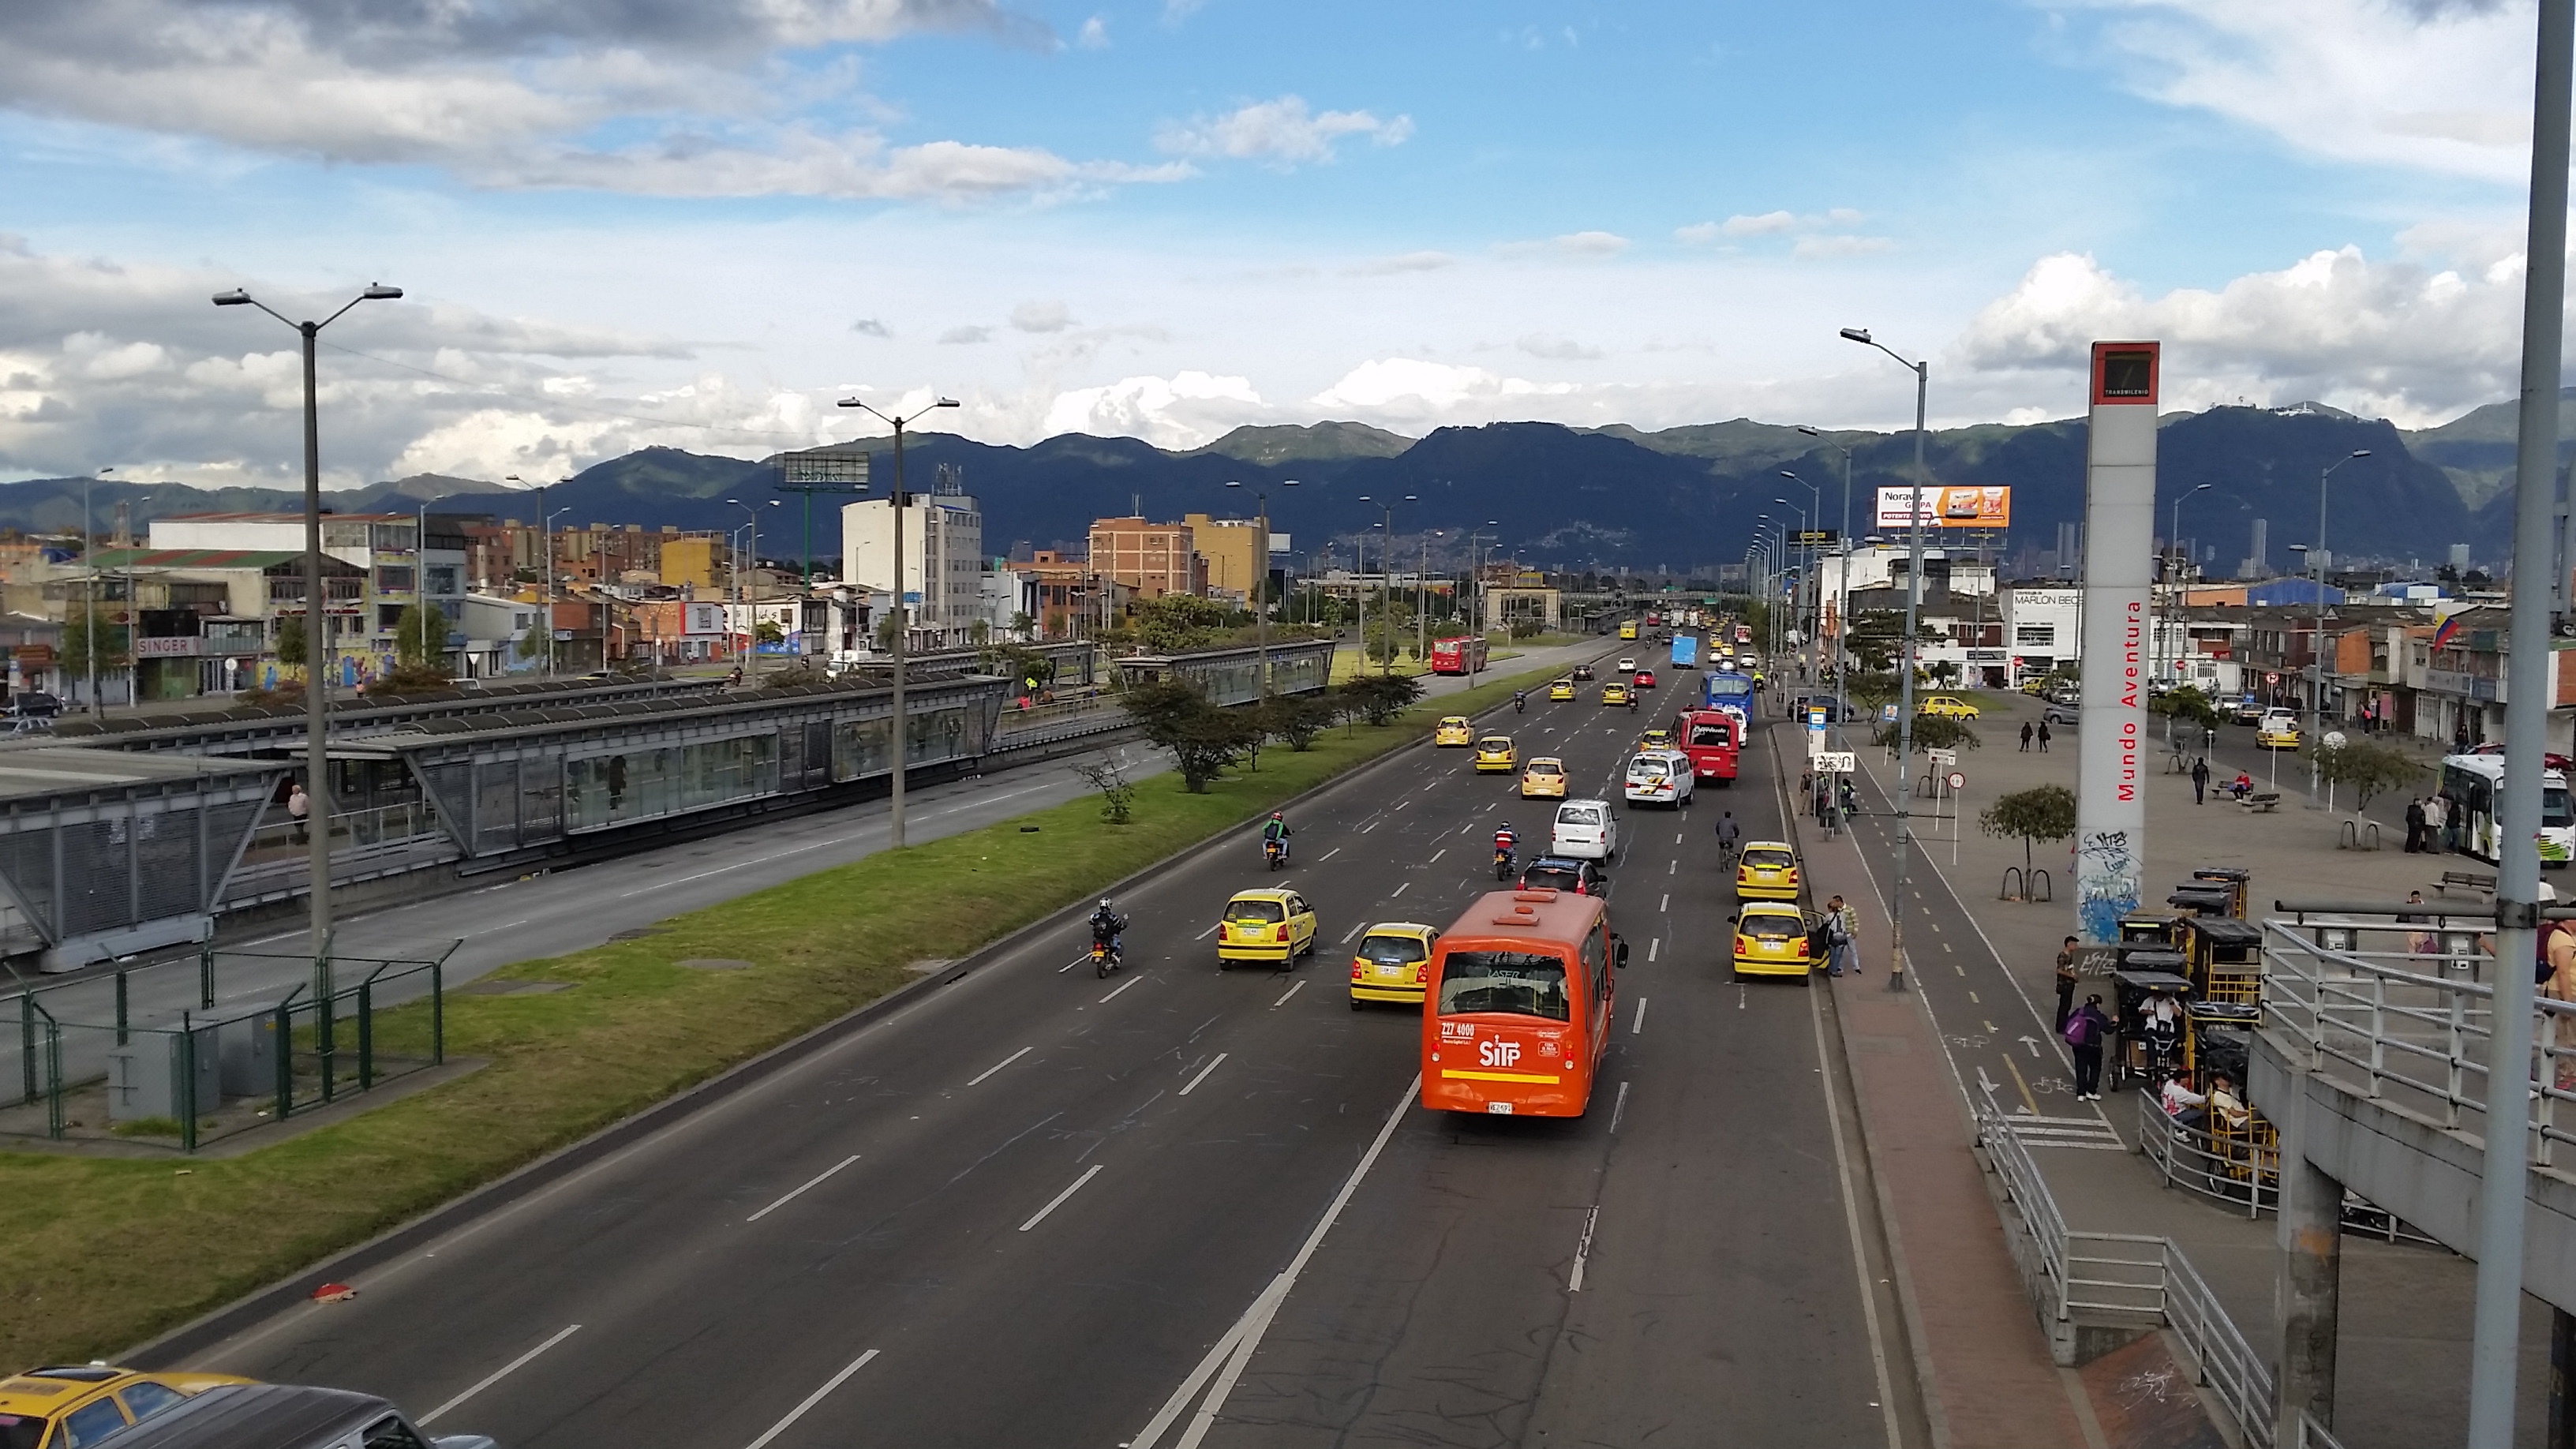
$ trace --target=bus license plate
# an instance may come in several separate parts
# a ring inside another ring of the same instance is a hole
[[[1508,1101],[1489,1101],[1487,1108],[1488,1113],[1494,1115],[1510,1115],[1513,1111],[1513,1104]]]

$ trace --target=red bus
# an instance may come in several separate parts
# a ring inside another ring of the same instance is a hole
[[[1463,636],[1435,641],[1431,647],[1430,662],[1431,672],[1444,675],[1465,675],[1482,671],[1487,667],[1488,643],[1483,636]]]
[[[1422,1032],[1422,1102],[1428,1109],[1498,1115],[1578,1117],[1586,1112],[1615,1018],[1614,966],[1623,964],[1627,946],[1610,930],[1603,898],[1548,889],[1487,893],[1440,936],[1429,968]]]
[[[1743,724],[1731,710],[1710,708],[1685,710],[1677,720],[1675,733],[1679,748],[1691,759],[1697,779],[1727,785],[1737,779]]]

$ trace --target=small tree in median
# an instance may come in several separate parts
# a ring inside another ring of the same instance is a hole
[[[1128,689],[1121,702],[1137,720],[1151,743],[1170,752],[1189,793],[1200,793],[1254,743],[1260,727],[1243,713],[1211,705],[1199,692],[1183,682],[1165,681]]]
[[[1333,723],[1340,710],[1330,699],[1312,694],[1274,695],[1263,706],[1267,731],[1286,742],[1293,751],[1309,750],[1318,734]]]
[[[2025,894],[2031,869],[2033,843],[2040,841],[2055,841],[2071,837],[2077,828],[2077,801],[2073,792],[2060,785],[2045,785],[1999,797],[1993,805],[1979,813],[1980,830],[1994,838],[2020,838],[2025,844]]]
[[[2335,731],[2312,739],[2302,752],[2315,762],[2320,778],[2330,783],[2352,787],[2356,798],[2353,805],[2356,820],[2374,796],[2408,783],[2426,772],[2426,767],[2397,748],[2366,739],[2355,739]],[[2341,744],[2329,744],[2328,739],[2339,739]]]
[[[1115,759],[1071,764],[1070,770],[1100,792],[1103,798],[1101,817],[1108,825],[1123,826],[1132,823],[1136,785],[1126,777]]]
[[[1973,727],[1963,720],[1941,715],[1917,715],[1912,723],[1911,746],[1914,752],[1920,754],[1936,749],[1976,749],[1981,747],[1981,739]],[[1899,743],[1901,722],[1887,722],[1878,726],[1874,740],[1880,747],[1893,749]]]
[[[1422,696],[1422,686],[1416,678],[1409,676],[1368,675],[1345,682],[1340,692],[1350,711],[1373,726],[1384,726]]]

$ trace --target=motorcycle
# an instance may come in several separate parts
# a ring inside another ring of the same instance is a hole
[[[1515,851],[1509,846],[1496,846],[1494,861],[1496,878],[1499,882],[1508,879],[1512,876],[1515,860]]]
[[[1095,940],[1091,948],[1091,956],[1097,976],[1104,979],[1114,970],[1123,965],[1123,954],[1114,943]]]
[[[1264,841],[1265,855],[1268,869],[1275,871],[1287,864],[1288,848],[1284,839],[1271,838]]]
[[[1526,695],[1516,693],[1514,699],[1516,713],[1525,713],[1526,705]]]

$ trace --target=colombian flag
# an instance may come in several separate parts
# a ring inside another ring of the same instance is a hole
[[[2443,649],[2449,646],[2460,630],[2460,615],[2455,613],[2442,620],[2438,626],[2430,642],[2430,647],[2435,650]]]

